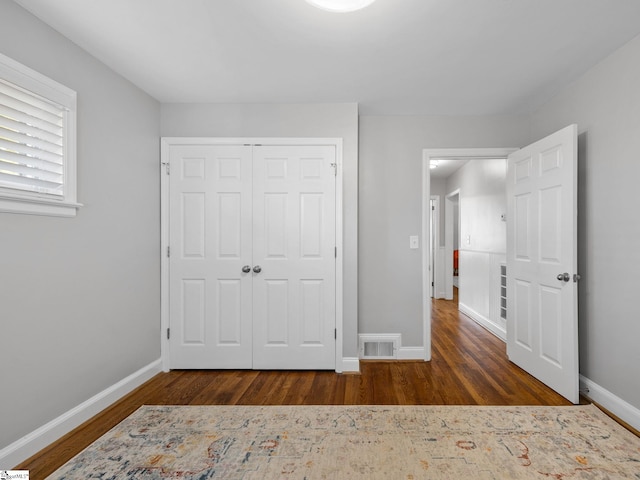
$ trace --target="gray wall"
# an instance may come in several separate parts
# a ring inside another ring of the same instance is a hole
[[[445,219],[444,210],[446,191],[446,179],[435,178],[431,178],[430,187],[430,196],[435,196],[439,197],[438,226],[438,244],[435,248],[439,248],[445,244],[445,235],[444,231],[445,225]],[[425,247],[427,244],[425,241]]]
[[[640,236],[640,216],[637,212],[640,171],[640,37],[637,37],[591,70],[532,116],[532,139],[538,139],[571,123],[577,123],[579,128],[578,207],[578,265],[582,279],[579,285],[579,322],[580,370],[583,375],[634,406],[640,409],[640,349],[638,345],[640,330],[638,307],[635,300],[638,294],[640,259],[638,240]]]
[[[447,195],[460,189],[459,202],[460,226],[460,250],[470,250],[506,254],[506,222],[502,221],[501,214],[506,214],[506,179],[507,161],[503,159],[492,160],[473,160],[469,162],[447,179],[446,188]],[[472,240],[467,244],[467,236]]]
[[[421,235],[422,150],[426,148],[514,147],[526,145],[530,137],[529,118],[524,116],[465,117],[390,116],[360,116],[359,247],[359,333],[402,333],[403,346],[422,346],[422,296],[421,249],[409,250],[409,235]]]
[[[458,210],[460,222],[459,267],[459,309],[490,329],[505,338],[506,323],[500,316],[498,301],[499,297],[500,263],[506,261],[506,223],[500,217],[507,211],[506,186],[507,160],[502,159],[471,160],[447,179],[447,193],[459,190]]]
[[[1,341],[0,382],[4,393],[0,397],[0,450],[160,357],[159,324],[159,104],[12,2],[3,0],[0,4],[0,52],[77,91],[78,95],[78,200],[85,205],[74,219],[0,213],[0,337]]]
[[[162,104],[161,127],[162,136],[243,137],[338,137],[343,139],[343,244],[344,248],[343,357],[357,357],[358,309],[357,303],[358,289],[357,269],[358,229],[358,106],[354,103],[336,104],[245,104],[241,105],[227,104]]]

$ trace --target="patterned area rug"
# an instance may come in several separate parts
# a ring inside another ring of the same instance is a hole
[[[141,408],[53,474],[49,479],[223,479],[227,480],[304,479],[474,479],[640,479],[640,439],[621,427],[593,406],[549,407],[369,406],[288,406],[266,407],[222,406],[146,406]]]

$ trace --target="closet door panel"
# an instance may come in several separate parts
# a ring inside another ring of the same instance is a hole
[[[253,273],[254,281],[253,352],[255,369],[335,369],[335,216],[335,148],[323,146],[262,146],[254,148],[253,223],[253,249],[254,265],[260,266],[260,271]]]
[[[169,307],[171,334],[170,339],[170,360],[172,368],[252,368],[252,273],[244,273],[241,268],[252,261],[252,203],[251,199],[252,171],[251,147],[211,145],[173,145],[170,152],[170,241],[171,255],[169,259],[170,281]]]

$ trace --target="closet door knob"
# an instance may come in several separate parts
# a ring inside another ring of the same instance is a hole
[[[568,282],[570,281],[571,277],[569,273],[565,272],[557,275],[557,280],[561,281]]]
[[[249,273],[251,271],[251,267],[248,265],[246,265],[242,267],[242,272],[245,273]]]
[[[261,271],[261,267],[258,265],[257,265],[253,267],[253,272],[256,273],[260,273]]]

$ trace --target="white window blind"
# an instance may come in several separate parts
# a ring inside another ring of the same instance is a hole
[[[81,205],[77,201],[76,143],[76,119],[77,97],[76,92],[48,77],[0,53],[0,212],[73,217]]]
[[[0,80],[0,186],[33,192],[60,196],[64,196],[64,120],[65,108],[6,81]]]

